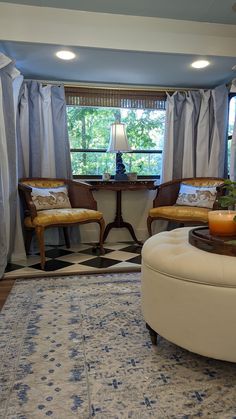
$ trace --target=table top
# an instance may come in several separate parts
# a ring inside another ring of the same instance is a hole
[[[211,235],[209,229],[206,227],[198,227],[189,231],[189,243],[194,246],[202,250],[213,253],[224,255],[232,256],[236,256],[236,236],[217,236]]]
[[[153,190],[157,188],[157,185],[155,185],[156,180],[154,178],[153,180],[149,179],[140,179],[133,181],[117,181],[112,179],[112,180],[107,181],[101,180],[90,180],[86,182],[94,186],[94,189],[100,189],[117,191],[117,190],[121,191],[122,190],[126,191],[129,190],[144,190],[146,189]]]

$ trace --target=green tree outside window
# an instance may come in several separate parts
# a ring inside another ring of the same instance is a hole
[[[164,136],[165,111],[161,110],[152,110],[105,108],[96,108],[72,106],[68,106],[67,111],[68,127],[70,142],[72,166],[73,176],[100,175],[105,172],[115,173],[115,155],[112,153],[105,153],[109,143],[110,129],[111,124],[118,119],[125,124],[129,143],[133,152],[123,154],[123,160],[126,166],[126,172],[137,172],[139,176],[159,175],[161,171],[162,155]]]

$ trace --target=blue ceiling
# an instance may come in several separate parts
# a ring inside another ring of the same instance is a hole
[[[70,50],[74,51],[79,57],[79,61],[68,62],[55,60],[55,52],[62,48],[58,45],[9,42],[0,42],[0,49],[6,55],[15,59],[17,66],[27,79],[52,80],[56,80],[72,82],[78,81],[83,82],[130,84],[143,85],[151,85],[180,87],[213,87],[220,84],[229,82],[235,77],[236,73],[232,70],[232,66],[236,63],[236,59],[231,57],[210,57],[212,67],[200,70],[191,69],[189,64],[199,58],[195,55],[177,54],[171,54],[128,51],[121,51],[104,49],[92,48],[71,47]]]

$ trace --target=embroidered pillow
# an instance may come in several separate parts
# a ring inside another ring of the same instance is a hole
[[[33,202],[35,205],[37,210],[55,209],[66,208],[71,208],[71,205],[69,200],[67,188],[64,186],[60,186],[62,187],[50,188],[38,188],[32,187],[31,197],[32,197]]]
[[[198,186],[194,185],[186,184],[181,183],[176,205],[187,206],[194,206],[207,208],[212,209],[215,201],[217,192],[215,187]]]

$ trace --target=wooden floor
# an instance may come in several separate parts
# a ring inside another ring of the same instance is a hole
[[[12,286],[14,285],[15,279],[1,279],[0,282],[0,310],[1,310],[7,298],[9,293],[10,293]]]

